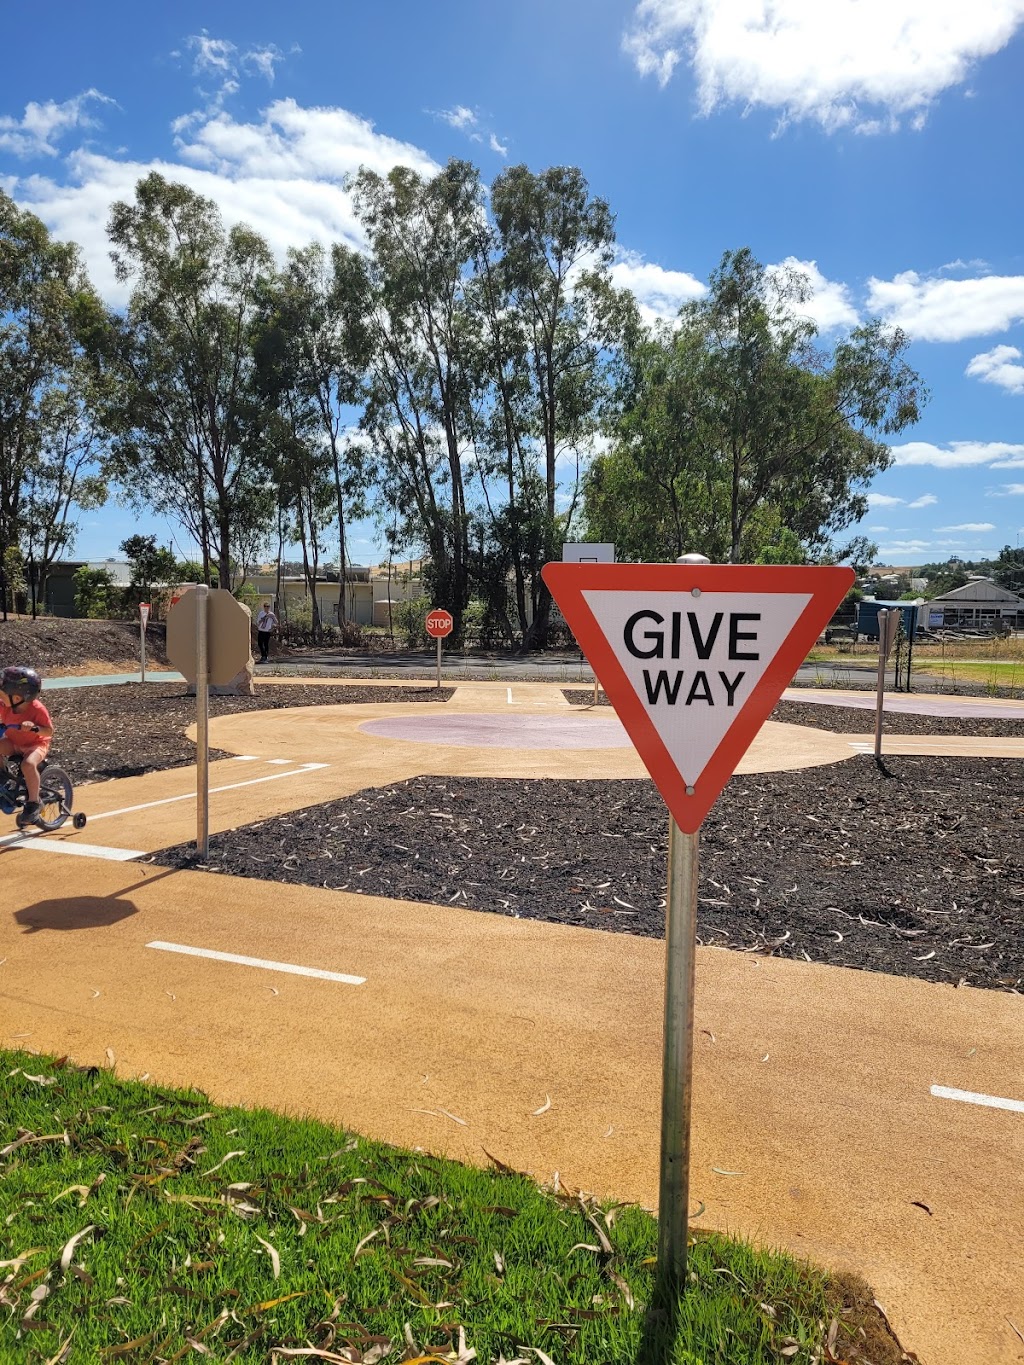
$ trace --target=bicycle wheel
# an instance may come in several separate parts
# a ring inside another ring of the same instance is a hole
[[[40,786],[40,811],[37,819],[38,825],[47,831],[53,831],[61,827],[70,816],[73,803],[73,787],[70,777],[59,767],[47,766],[41,775]]]

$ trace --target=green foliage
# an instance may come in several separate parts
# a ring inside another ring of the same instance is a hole
[[[194,560],[179,561],[177,568],[179,580],[184,583],[203,583],[203,564]],[[219,574],[216,568],[211,568],[210,587],[219,587]]]
[[[263,600],[265,595],[259,592],[252,583],[246,582],[236,589],[233,594],[237,600],[249,608],[250,612],[255,616]]]
[[[612,450],[593,461],[585,486],[585,514],[590,538],[615,541],[624,559],[669,560],[696,549],[716,561],[751,562],[763,555],[795,554],[816,558],[835,554],[831,538],[866,514],[866,489],[872,477],[892,462],[883,439],[916,421],[925,395],[918,375],[905,363],[906,338],[875,323],[860,326],[825,355],[816,344],[816,328],[801,312],[809,287],[798,271],[768,273],[746,249],[724,256],[705,297],[682,308],[677,329],[665,328],[631,346],[623,382],[623,409]]]
[[[11,586],[5,579],[10,547],[20,545],[36,570],[36,578],[44,577],[55,553],[73,540],[72,506],[100,502],[106,491],[95,466],[96,432],[93,419],[98,388],[91,363],[94,332],[103,311],[81,267],[77,246],[52,239],[43,223],[0,190],[0,604],[6,612]]]
[[[411,648],[423,646],[431,642],[425,630],[425,619],[432,606],[432,600],[425,596],[419,596],[410,600],[394,603],[392,609],[393,626],[403,634],[406,645]]]
[[[172,550],[158,546],[155,536],[137,534],[121,542],[119,548],[129,562],[131,578],[130,585],[125,594],[126,604],[133,607],[142,602],[151,602],[156,589],[175,585],[182,577],[181,568]]]
[[[104,568],[92,568],[83,564],[75,573],[73,577],[75,609],[79,617],[96,619],[109,617],[114,609],[120,594],[109,571]]]
[[[249,1365],[295,1348],[338,1358],[385,1342],[418,1358],[454,1358],[461,1330],[480,1365],[530,1354],[572,1365],[694,1364],[728,1359],[729,1365],[807,1365],[821,1359],[832,1316],[840,1318],[834,1358],[852,1356],[856,1333],[824,1275],[787,1258],[713,1235],[696,1235],[687,1260],[692,1279],[684,1295],[666,1304],[657,1342],[644,1312],[654,1295],[655,1220],[635,1206],[615,1209],[546,1193],[523,1175],[475,1168],[374,1142],[311,1120],[297,1120],[258,1110],[220,1109],[199,1092],[160,1089],[26,1053],[0,1053],[8,1106],[0,1142],[29,1138],[11,1154],[0,1187],[0,1216],[12,1254],[25,1257],[5,1278],[9,1311],[0,1316],[0,1355],[4,1360],[59,1359],[73,1334],[73,1359],[92,1362],[124,1355],[128,1342],[146,1359],[181,1359],[198,1344]],[[39,1298],[40,1284],[48,1290],[27,1344],[21,1324]],[[595,1255],[595,1224],[607,1250]]]
[[[262,237],[243,225],[226,230],[214,202],[153,172],[138,182],[133,203],[114,203],[107,228],[118,279],[132,288],[126,314],[110,321],[106,358],[118,381],[105,415],[113,440],[111,468],[138,501],[177,520],[202,549],[204,566],[217,563],[222,583],[228,583],[237,527],[261,470],[246,459],[253,431],[261,429],[266,415],[256,384],[253,345],[261,289],[272,268],[271,254]]]

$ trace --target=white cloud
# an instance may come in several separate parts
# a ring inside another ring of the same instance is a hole
[[[56,141],[72,128],[89,128],[97,126],[97,122],[87,109],[90,104],[115,104],[116,102],[95,89],[90,89],[60,104],[51,100],[42,103],[30,102],[20,119],[5,115],[0,117],[0,149],[8,151],[20,158],[57,155]]]
[[[362,245],[362,233],[342,181],[364,164],[384,175],[396,164],[406,164],[426,176],[440,169],[419,147],[377,133],[372,124],[341,108],[303,108],[290,99],[273,102],[255,123],[237,122],[223,110],[206,118],[178,148],[184,160],[127,161],[79,150],[67,159],[68,177],[64,183],[39,175],[15,179],[11,196],[42,218],[56,236],[80,243],[93,282],[110,304],[121,305],[126,301],[126,288],[115,280],[105,228],[113,201],[132,201],[137,181],[154,170],[216,201],[229,225],[243,220],[265,236],[279,258],[291,246],[305,245],[312,239]]]
[[[1024,393],[1024,367],[1022,353],[1018,348],[1000,344],[989,351],[974,356],[967,365],[965,372],[968,377],[973,377],[985,382],[995,384],[1012,393]]]
[[[1024,483],[1011,483],[1002,485],[997,489],[991,489],[987,491],[986,496],[997,497],[1015,496],[1024,495]]]
[[[990,0],[973,5],[957,0],[749,0],[640,0],[622,44],[642,75],[654,75],[664,86],[681,60],[692,67],[702,114],[729,102],[779,109],[783,121],[810,118],[829,130],[847,127],[879,132],[897,126],[900,114],[911,114],[918,127],[931,101],[944,91],[966,80],[975,61],[1003,49],[1024,19],[1024,0]]]
[[[200,34],[188,36],[187,46],[194,52],[193,73],[197,75],[212,75],[219,76],[235,73],[237,46],[230,41],[210,37],[206,30],[201,30]]]
[[[924,550],[930,548],[931,542],[916,540],[907,540],[892,543],[886,546],[880,546],[878,552],[879,556],[888,556],[894,554],[903,554],[913,551]]]
[[[449,110],[437,111],[436,116],[453,128],[464,131],[475,127],[478,121],[476,113],[466,106],[457,105]]]
[[[868,505],[872,507],[889,507],[904,506],[908,510],[916,510],[936,504],[938,500],[934,494],[926,493],[909,502],[900,497],[871,492],[867,494]],[[872,527],[876,531],[885,531],[889,529],[885,527]]]
[[[672,321],[682,306],[706,293],[706,287],[690,273],[666,269],[652,262],[646,261],[640,253],[621,249],[611,269],[612,282],[616,287],[630,290],[637,299],[642,317],[649,326],[658,321]]]
[[[966,261],[961,258],[956,258],[955,260],[945,263],[938,268],[940,272],[949,272],[969,270],[977,272],[985,272],[990,268],[988,262],[980,258],[974,258]]]
[[[805,277],[810,296],[802,303],[793,303],[793,310],[800,315],[809,317],[822,332],[839,327],[852,327],[858,324],[859,316],[851,301],[848,285],[830,280],[819,270],[816,261],[803,261],[791,256],[778,264],[767,266],[766,273],[771,279],[780,280],[794,271]]]
[[[990,276],[961,280],[924,278],[912,270],[898,274],[892,280],[868,279],[868,303],[871,311],[882,316],[884,320],[903,329],[916,341],[955,341],[1005,330],[1024,318],[1024,276]]]
[[[242,64],[248,69],[254,70],[265,78],[269,84],[273,84],[275,76],[275,65],[284,60],[284,55],[273,43],[263,47],[251,49],[242,54]]]
[[[469,140],[482,146],[487,145],[491,151],[504,158],[508,153],[508,144],[500,139],[486,121],[482,119],[478,110],[457,103],[451,109],[426,111],[455,130],[463,133]]]
[[[912,442],[891,447],[895,464],[906,466],[931,466],[939,468],[962,468],[987,465],[996,468],[1011,468],[1024,467],[1024,445],[995,442],[960,441],[941,446],[926,442]]]
[[[996,529],[995,524],[986,522],[970,522],[953,525],[938,527],[936,528],[937,532],[972,532],[976,533],[989,532]]]

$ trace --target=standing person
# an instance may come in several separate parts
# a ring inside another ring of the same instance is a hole
[[[268,662],[271,637],[278,626],[278,619],[270,603],[263,603],[257,618],[257,636],[260,653],[259,662],[264,663]]]
[[[53,734],[52,721],[47,709],[38,699],[42,686],[41,678],[35,670],[21,666],[8,666],[0,675],[0,726],[5,727],[0,743],[0,755],[20,757],[27,798],[26,803],[16,820],[19,828],[35,823],[40,811],[40,766],[47,756]]]

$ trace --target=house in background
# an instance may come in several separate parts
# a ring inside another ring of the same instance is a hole
[[[76,617],[74,574],[81,568],[106,571],[115,587],[119,589],[127,588],[131,581],[131,568],[127,561],[108,558],[101,560],[64,560],[54,562],[50,567],[45,583],[45,588],[38,601],[38,608],[47,614],[60,617]]]
[[[391,613],[398,603],[419,597],[423,592],[419,561],[413,561],[408,568],[394,564],[375,567],[348,564],[345,575],[345,596],[346,618],[360,626],[389,627]],[[301,575],[285,574],[280,579],[280,596],[276,598],[278,583],[276,566],[265,565],[248,574],[246,582],[253,587],[263,601],[274,603],[279,616],[284,622],[309,605],[310,597],[305,578]],[[320,619],[326,624],[336,624],[338,620],[339,587],[337,576],[317,579],[315,590]]]
[[[994,630],[999,628],[1024,629],[1024,598],[994,582],[991,578],[976,575],[969,578],[967,584],[930,599],[922,609],[922,624],[930,628],[952,627]]]

